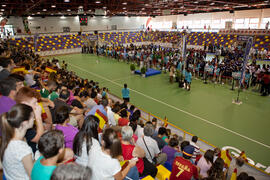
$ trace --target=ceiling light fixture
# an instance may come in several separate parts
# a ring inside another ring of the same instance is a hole
[[[200,2],[196,1],[193,3],[197,4]]]
[[[126,7],[123,7],[123,9],[126,9]]]
[[[103,9],[107,9],[106,5],[105,7],[104,5]]]
[[[4,5],[3,3],[2,7],[6,7],[5,3]]]
[[[68,9],[66,10],[69,12],[72,10]]]
[[[214,5],[216,3],[214,2],[213,2],[209,5]]]
[[[47,9],[43,9],[43,11],[47,11]]]
[[[68,3],[69,2],[71,1],[69,0],[64,0],[64,2]]]
[[[56,5],[51,5],[52,8],[56,8]]]
[[[1,9],[1,11],[5,11],[5,9]]]
[[[97,1],[94,3],[98,4],[102,2],[101,1]]]
[[[127,5],[127,2],[124,2],[121,4],[126,5]]]

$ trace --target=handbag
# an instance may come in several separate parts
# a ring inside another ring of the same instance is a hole
[[[152,156],[148,148],[144,139],[144,138],[143,136],[143,141],[151,158],[152,160],[152,162],[155,166],[157,163],[157,158],[156,157],[152,158]]]

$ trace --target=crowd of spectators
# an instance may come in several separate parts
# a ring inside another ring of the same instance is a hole
[[[36,180],[89,179],[97,180],[104,179],[138,179],[149,175],[153,177],[157,175],[157,167],[160,163],[171,171],[171,179],[225,179],[228,175],[224,160],[217,155],[211,150],[207,150],[203,156],[197,143],[198,138],[194,136],[191,141],[187,141],[175,134],[170,134],[170,129],[158,124],[156,119],[145,123],[141,120],[141,112],[133,106],[129,106],[126,100],[122,102],[114,102],[108,95],[108,88],[100,87],[98,82],[78,77],[74,72],[67,70],[67,64],[56,59],[50,61],[38,56],[34,53],[17,47],[11,46],[8,41],[1,41],[0,46],[0,64],[2,68],[0,72],[0,116],[1,140],[0,155],[3,168],[3,175],[7,180],[28,179]],[[241,177],[244,176],[238,171]]]
[[[232,83],[235,79],[235,86],[240,88],[240,79],[242,70],[245,68],[245,72],[241,88],[247,89],[251,86],[254,91],[260,92],[264,97],[270,94],[270,68],[269,64],[261,64],[257,62],[258,60],[263,59],[263,60],[269,58],[269,54],[266,49],[260,51],[254,48],[251,48],[247,65],[243,67],[245,50],[245,43],[233,43],[230,47],[226,47],[216,44],[211,44],[200,49],[187,49],[186,56],[186,61],[183,61],[181,44],[180,42],[177,48],[165,47],[156,44],[144,45],[135,45],[131,44],[126,46],[116,44],[112,45],[106,45],[90,47],[91,51],[85,50],[83,52],[88,53],[88,52],[113,58],[118,60],[122,60],[127,62],[136,64],[140,69],[144,67],[147,69],[150,68],[156,68],[164,71],[165,72],[170,72],[170,77],[175,77],[176,81],[180,81],[187,76],[187,72],[191,72],[193,77],[202,79],[203,80],[210,80],[216,83],[224,84],[225,83]]]

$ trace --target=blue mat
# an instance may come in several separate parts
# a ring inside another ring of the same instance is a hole
[[[154,69],[150,68],[149,68],[146,73],[146,77],[155,75],[160,74],[161,74],[161,71],[159,70]],[[136,70],[135,73],[136,74],[141,74],[140,70]]]

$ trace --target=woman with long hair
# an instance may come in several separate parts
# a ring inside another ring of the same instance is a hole
[[[40,110],[40,114],[35,114],[36,124],[35,122],[35,127],[28,129],[26,133],[25,137],[29,146],[32,148],[33,153],[35,153],[37,149],[37,144],[40,138],[44,132],[44,128],[42,118],[42,113]],[[35,90],[29,87],[22,87],[18,92],[16,96],[16,100],[17,104],[25,104],[31,106],[34,110],[38,108],[39,109],[41,109],[41,107],[38,103],[38,99],[40,99],[40,94]],[[47,124],[46,122],[45,120],[45,124]]]
[[[74,139],[73,144],[73,150],[76,157],[76,163],[81,164],[79,165],[87,166],[88,159],[89,157],[90,151],[95,150],[100,150],[101,152],[101,148],[98,139],[98,134],[99,120],[96,116],[92,115],[88,115],[84,120],[82,127],[77,134]]]
[[[122,155],[122,152],[121,143],[118,137],[116,132],[111,128],[109,128],[104,130],[102,137],[102,145],[101,150],[94,150],[89,154],[89,158],[88,165],[92,170],[92,175],[91,180],[98,180],[102,179],[111,180],[117,179],[115,180],[121,180],[125,178],[128,173],[130,169],[136,165],[136,160],[132,160],[128,163],[127,167],[122,170],[118,159],[120,159]]]
[[[32,150],[24,140],[25,135],[27,130],[33,127],[35,115],[41,113],[41,109],[36,108],[33,112],[33,108],[28,105],[22,104],[18,104],[13,106],[10,111],[2,115],[1,120],[2,139],[0,151],[1,159],[3,167],[5,178],[15,180],[23,179],[27,180],[31,178],[30,177],[33,165],[33,160],[32,156],[33,156]]]
[[[208,171],[207,174],[208,172],[208,177],[213,178],[217,180],[225,180],[226,176],[224,175],[227,173],[223,172],[224,164],[224,163],[223,159],[219,158],[216,159],[216,160]]]
[[[208,177],[207,171],[210,169],[213,163],[214,155],[214,151],[209,149],[209,150],[206,151],[204,155],[204,156],[201,157],[197,164],[197,165],[200,169],[200,176],[203,178]]]

